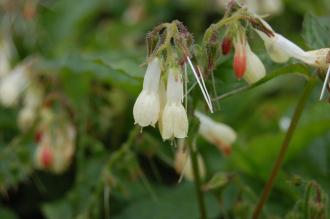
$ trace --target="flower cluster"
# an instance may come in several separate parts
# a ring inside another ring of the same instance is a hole
[[[62,119],[50,109],[46,107],[44,107],[41,112],[41,121],[39,125],[36,133],[36,137],[37,147],[35,153],[35,161],[36,167],[42,169],[51,171],[55,173],[60,173],[66,170],[70,164],[72,160],[74,154],[75,148],[75,144],[76,132],[74,126],[66,119]]]
[[[187,136],[188,128],[188,122],[186,110],[183,106],[183,83],[182,74],[179,69],[179,67],[169,67],[167,74],[167,84],[166,88],[160,78],[161,74],[161,62],[159,58],[154,58],[148,65],[148,67],[144,77],[143,88],[134,105],[133,112],[135,123],[142,127],[153,126],[158,122],[161,134],[164,140],[174,138],[184,138]]]
[[[190,66],[205,99],[207,104],[212,112],[212,104],[205,85],[202,74],[195,67],[190,58],[190,46],[192,42],[192,38],[186,28],[178,20],[171,23],[163,24],[157,27],[147,36],[148,52],[149,52],[148,65],[144,78],[143,84],[143,88],[136,101],[133,108],[133,114],[135,123],[142,127],[150,126],[154,127],[157,122],[161,135],[164,140],[176,138],[183,138],[187,137],[188,129],[188,119],[186,110],[183,104],[184,96],[188,95],[184,91],[187,87],[187,75],[186,66]]]

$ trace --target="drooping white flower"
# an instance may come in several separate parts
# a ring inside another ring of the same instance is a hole
[[[259,20],[261,21],[266,28],[273,32],[273,36],[269,36],[267,35],[263,32],[259,30],[256,30],[256,31],[260,37],[264,42],[267,52],[271,58],[274,62],[281,63],[285,62],[289,60],[289,58],[294,58],[304,62],[308,64],[314,62],[315,62],[315,60],[311,60],[311,57],[301,48],[297,45],[280,34],[276,33],[266,21],[260,18]]]
[[[235,131],[230,127],[227,125],[223,123],[216,122],[209,117],[198,111],[195,111],[195,115],[200,121],[199,134],[203,137],[209,142],[215,145],[226,155],[230,154],[231,150],[231,145],[236,141],[237,135]]]
[[[45,123],[42,123],[41,130],[41,135],[35,154],[35,163],[38,168],[47,170],[51,171],[55,173],[60,173],[66,170],[70,164],[72,160],[74,154],[75,148],[75,139],[76,133],[73,125],[68,122],[55,126]]]
[[[16,104],[22,92],[27,86],[29,82],[28,79],[28,70],[26,66],[25,65],[21,65],[19,66],[18,66],[7,75],[4,77],[0,83],[0,101],[3,105],[8,107],[12,106]]]
[[[160,108],[159,91],[160,78],[161,70],[160,61],[158,58],[154,58],[148,65],[144,78],[143,87],[142,91],[139,95],[134,105],[133,109],[133,113],[134,119],[136,124],[140,125],[141,127],[150,126],[148,125],[154,126],[157,121],[158,121],[159,117]]]
[[[194,181],[194,176],[193,167],[188,149],[184,147],[182,143],[182,139],[179,139],[178,145],[178,149],[176,150],[174,164],[175,169],[177,173],[181,175],[186,179],[190,181]],[[197,162],[199,171],[200,179],[204,179],[206,175],[206,169],[203,158],[200,154],[197,154]]]
[[[35,109],[27,106],[24,106],[20,111],[18,115],[18,125],[21,130],[25,131],[29,129],[33,124],[36,118],[36,114]]]
[[[174,137],[177,138],[186,138],[188,131],[188,120],[187,116],[186,111],[182,104],[183,96],[183,83],[181,75],[176,68],[170,68],[168,74],[167,86],[166,91],[166,103],[163,111],[162,118],[162,126],[161,133],[164,140],[169,139]]]
[[[259,58],[251,49],[248,43],[246,43],[246,48],[247,64],[246,71],[243,77],[249,84],[252,84],[258,81],[263,78],[266,74],[266,71],[264,66],[262,62]]]
[[[37,85],[32,83],[28,87],[26,91],[24,96],[23,107],[20,111],[18,117],[18,125],[22,131],[25,131],[29,129],[33,124],[37,116],[37,111],[40,106],[41,106],[43,97],[43,91],[40,86]]]

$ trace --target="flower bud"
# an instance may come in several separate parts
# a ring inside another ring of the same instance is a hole
[[[246,70],[247,65],[246,54],[246,48],[245,43],[244,43],[240,40],[236,40],[234,44],[235,46],[235,51],[233,63],[233,68],[237,79],[241,79],[243,76]]]
[[[194,176],[193,167],[189,153],[190,152],[183,147],[179,146],[175,154],[174,166],[176,171],[178,174],[182,174],[184,178],[190,181],[194,181]],[[199,170],[199,174],[201,179],[204,179],[206,175],[206,169],[203,158],[199,153],[197,156],[197,161]],[[179,144],[180,146],[180,141]]]
[[[179,138],[186,138],[188,131],[188,120],[187,115],[185,109],[182,104],[183,94],[183,82],[180,73],[175,68],[170,68],[168,75],[166,95],[166,102],[162,116],[162,126],[161,133],[164,140],[169,139],[174,137]]]
[[[160,108],[159,91],[160,76],[161,72],[160,61],[158,58],[154,58],[148,65],[144,78],[143,89],[139,95],[134,105],[133,110],[134,122],[142,127],[150,126],[148,125],[154,126],[157,121],[158,121],[159,117]]]
[[[223,123],[219,123],[214,121],[210,118],[198,111],[195,111],[195,115],[200,121],[199,134],[209,142],[217,146],[219,150],[221,150],[225,155],[229,155],[231,152],[231,145],[235,142],[237,137],[236,133],[232,128],[227,125]]]
[[[36,114],[35,109],[31,107],[27,106],[24,106],[19,113],[18,118],[18,125],[21,130],[25,131],[29,129],[33,124],[34,120],[35,122]]]
[[[249,84],[252,84],[258,81],[265,76],[266,72],[265,68],[263,64],[259,58],[250,48],[249,44],[247,42],[246,46],[247,56],[247,67],[246,72],[243,77]]]
[[[53,165],[54,159],[54,153],[53,149],[49,146],[45,145],[42,145],[37,147],[36,156],[36,163],[39,168],[44,169],[49,169]]]
[[[223,40],[221,47],[222,47],[222,54],[225,55],[229,54],[231,50],[232,46],[232,42],[230,38],[229,37],[225,37]]]
[[[14,70],[4,77],[0,83],[0,101],[4,106],[8,107],[13,106],[17,103],[20,96],[22,92],[26,87],[28,85],[27,70],[26,66],[19,66],[14,69]]]

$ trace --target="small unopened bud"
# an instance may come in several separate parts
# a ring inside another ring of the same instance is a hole
[[[53,149],[49,146],[41,145],[42,146],[38,146],[36,154],[36,162],[39,167],[43,169],[49,169],[53,165],[54,159],[54,153]]]
[[[43,135],[42,132],[43,131],[37,131],[35,134],[34,139],[36,143],[40,143],[41,140]]]
[[[221,47],[222,49],[222,54],[225,55],[229,54],[231,50],[232,46],[232,42],[231,38],[227,37],[226,36],[223,40]]]
[[[243,42],[239,40],[235,42],[235,51],[233,63],[233,68],[237,79],[241,79],[243,77],[246,70],[247,65],[246,52],[246,48]]]

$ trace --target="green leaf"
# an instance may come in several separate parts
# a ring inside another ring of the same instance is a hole
[[[0,208],[0,218],[3,219],[16,219],[18,218],[13,211],[7,208],[1,207]]]
[[[307,43],[309,47],[310,47],[314,49],[326,48],[330,47],[330,17],[317,17],[310,14],[306,14],[303,25],[303,36]]]
[[[122,211],[122,213],[112,218],[115,219],[132,219],[130,218],[142,219],[146,218],[151,219],[188,219],[199,218],[199,215],[196,197],[194,192],[193,184],[185,184],[176,187],[164,188],[160,188],[158,193],[157,200],[150,199],[143,199],[135,202]],[[206,193],[206,203],[208,215],[208,218],[215,218],[219,213],[219,209],[218,205],[216,201],[213,197]]]
[[[226,174],[222,172],[216,172],[212,177],[206,184],[204,187],[205,190],[210,190],[224,187],[229,181],[229,176]]]

